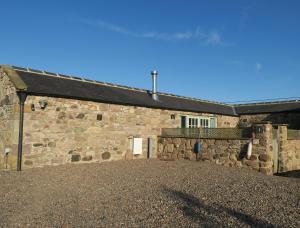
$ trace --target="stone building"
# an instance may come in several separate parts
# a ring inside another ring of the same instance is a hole
[[[233,105],[196,99],[157,92],[155,83],[152,91],[123,86],[43,71],[9,66],[0,66],[0,168],[20,169],[22,164],[24,168],[70,163],[87,162],[99,162],[112,160],[157,157],[157,137],[160,136],[162,128],[192,128],[196,127],[215,128],[232,128],[242,125],[249,125],[253,122],[267,120],[284,121],[294,127],[299,128],[298,112],[300,107],[300,102],[292,101],[281,103]],[[285,116],[283,118],[275,116]]]

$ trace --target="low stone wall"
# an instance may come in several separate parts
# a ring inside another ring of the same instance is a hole
[[[249,159],[246,158],[246,156],[249,140],[241,139],[232,140],[212,139],[200,139],[199,141],[201,144],[201,152],[197,154],[195,152],[195,145],[198,139],[184,138],[168,138],[160,137],[158,141],[158,155],[159,159],[164,160],[176,160],[180,159],[197,160],[210,161],[222,165],[232,167],[246,167],[262,172],[266,174],[272,174],[272,157],[264,153],[258,154],[258,151],[254,151]]]
[[[268,124],[258,124],[254,126],[260,130],[253,129],[254,131],[252,139],[202,139],[184,138],[162,137],[158,137],[158,158],[162,160],[175,160],[179,159],[200,160],[205,160],[213,162],[217,164],[233,167],[247,167],[258,171],[268,175],[273,175],[273,159],[272,136],[272,125]],[[249,159],[246,157],[249,141],[253,141],[253,146],[252,153]],[[195,145],[198,140],[201,144],[201,152],[197,154],[195,152]]]
[[[158,151],[159,158],[163,160],[175,160],[179,159],[200,160],[205,160],[212,161],[218,164],[221,164],[229,166],[242,166],[242,162],[241,159],[247,151],[247,145],[249,142],[249,140],[232,140],[210,139],[200,139],[200,140],[188,138],[166,138],[162,137],[159,138]],[[201,145],[201,152],[197,154],[195,152],[195,144],[199,141]]]

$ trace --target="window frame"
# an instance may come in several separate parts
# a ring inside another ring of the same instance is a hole
[[[185,128],[201,128],[199,127],[206,128],[212,128],[211,123],[211,119],[214,119],[215,121],[215,129],[217,126],[217,117],[215,116],[203,116],[185,115],[181,115],[185,117]],[[182,128],[182,123],[181,126]]]

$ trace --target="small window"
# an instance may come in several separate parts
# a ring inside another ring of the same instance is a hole
[[[31,104],[31,111],[35,111],[35,105],[33,104]]]
[[[103,119],[102,114],[97,114],[97,119],[98,121],[102,121],[102,117]]]

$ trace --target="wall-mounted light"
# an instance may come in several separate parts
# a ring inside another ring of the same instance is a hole
[[[35,111],[35,105],[33,104],[31,104],[31,111]]]
[[[175,119],[176,115],[175,117],[175,114],[171,114],[171,119]]]
[[[4,152],[5,158],[5,167],[7,170],[8,166],[8,157],[11,152],[11,149],[9,148],[5,148]]]
[[[5,156],[8,156],[9,153],[11,153],[11,149],[9,148],[5,148],[4,152]]]
[[[41,109],[44,110],[48,104],[46,100],[40,100],[39,103]]]

